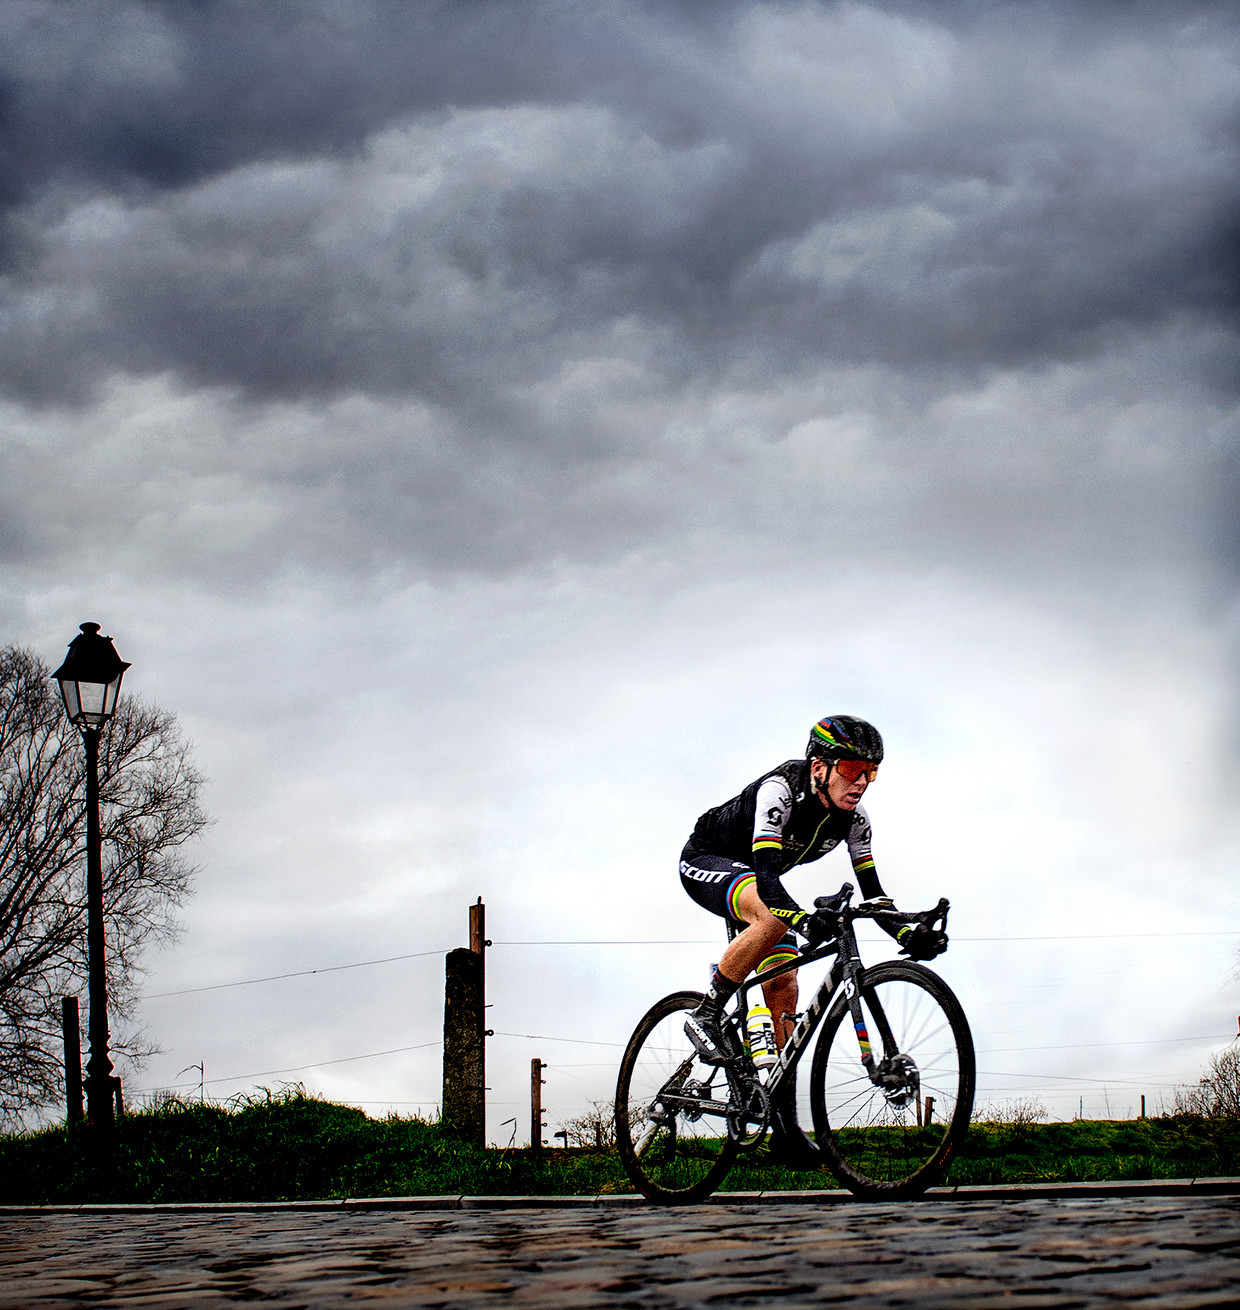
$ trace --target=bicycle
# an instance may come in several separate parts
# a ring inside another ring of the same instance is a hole
[[[940,1180],[970,1121],[975,1087],[975,1060],[970,1030],[961,1005],[945,982],[923,964],[899,959],[863,967],[853,925],[858,918],[872,918],[888,925],[919,924],[945,929],[949,902],[942,898],[932,910],[910,913],[850,905],[853,887],[847,882],[834,897],[816,899],[816,912],[834,935],[791,960],[743,982],[724,1018],[724,1032],[736,1054],[723,1065],[704,1064],[684,1032],[684,1019],[703,999],[701,992],[682,990],[659,1000],[639,1022],[622,1057],[615,1101],[616,1144],[630,1180],[649,1200],[669,1205],[706,1200],[722,1183],[740,1154],[759,1145],[769,1125],[771,1097],[798,1066],[821,1024],[810,1073],[810,1100],[815,1138],[826,1164],[844,1186],[863,1198],[892,1200],[916,1196]],[[765,981],[833,954],[837,957],[764,1078],[744,1041],[750,991]],[[881,1056],[871,1048],[870,1033],[877,1035]]]

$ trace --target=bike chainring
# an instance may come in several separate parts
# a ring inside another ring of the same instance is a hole
[[[726,1120],[729,1137],[744,1151],[753,1150],[764,1138],[769,1125],[771,1109],[769,1093],[752,1071],[734,1071],[729,1068],[728,1077],[730,1096]]]

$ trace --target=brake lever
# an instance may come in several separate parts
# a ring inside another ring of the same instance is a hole
[[[854,888],[851,883],[845,882],[838,893],[831,897],[819,897],[814,900],[815,910],[838,915],[844,908],[851,898]]]
[[[945,931],[950,903],[947,898],[941,898],[933,909],[918,914],[918,920],[926,926],[934,929],[937,921],[940,930]]]

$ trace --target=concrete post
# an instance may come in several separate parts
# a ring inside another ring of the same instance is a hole
[[[443,1065],[443,1119],[458,1136],[478,1146],[484,1145],[485,1125],[484,956],[463,948],[451,951],[446,958]]]
[[[485,1145],[485,1038],[490,1034],[485,1025],[485,949],[489,944],[485,936],[485,906],[479,896],[477,902],[469,907],[470,947],[451,951],[446,958],[443,1065],[443,1120],[463,1139],[479,1146]]]

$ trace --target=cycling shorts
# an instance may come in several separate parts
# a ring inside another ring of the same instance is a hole
[[[745,887],[755,882],[755,872],[746,865],[726,857],[705,854],[686,847],[679,862],[682,886],[694,901],[708,911],[722,917],[738,929],[746,925],[739,912],[739,897]],[[762,972],[800,954],[795,936],[790,931],[772,949],[758,967],[757,972]]]

